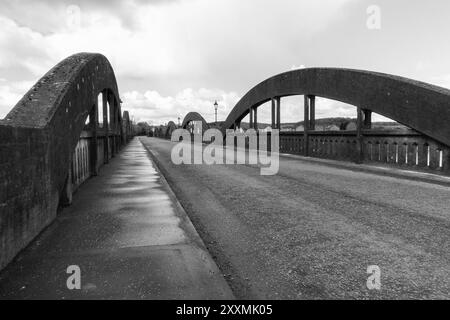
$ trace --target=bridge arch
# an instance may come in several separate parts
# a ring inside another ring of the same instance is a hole
[[[78,145],[81,133],[87,128],[91,128],[96,142],[101,129],[97,130],[98,116],[97,109],[110,107],[110,111],[102,116],[106,124],[102,130],[107,142],[104,147],[114,153],[123,135],[120,124],[122,118],[118,88],[113,70],[108,60],[102,54],[88,53],[80,53],[71,56],[60,62],[39,80],[24,96],[0,123],[1,165],[0,174],[6,183],[0,185],[0,194],[6,196],[1,199],[0,214],[5,221],[9,221],[7,228],[0,233],[0,269],[5,265],[45,227],[55,218],[60,201],[66,194],[74,152],[80,151],[80,158],[86,161],[86,147]],[[98,97],[101,93],[103,97],[103,106],[98,106]],[[97,156],[96,148],[91,154]],[[109,140],[110,134],[114,136]]]
[[[363,109],[372,111],[394,120],[438,141],[450,147],[450,127],[447,122],[450,117],[450,90],[414,80],[388,74],[359,70],[332,68],[309,68],[286,72],[272,77],[263,81],[248,91],[232,110],[222,126],[222,130],[225,135],[225,129],[232,129],[252,110],[269,101],[293,95],[318,96],[343,102]]]
[[[203,130],[205,130],[209,129],[209,126],[205,119],[197,112],[189,112],[185,117],[183,120],[182,124],[182,128],[185,129],[186,129],[189,124],[190,123],[195,121],[202,122],[202,126]]]
[[[177,125],[172,121],[170,121],[167,125],[164,130],[164,138],[169,139],[171,138],[172,132],[176,130],[177,129]]]
[[[154,136],[157,137],[162,138],[163,136],[163,126],[158,126],[160,127],[156,127],[154,131]]]

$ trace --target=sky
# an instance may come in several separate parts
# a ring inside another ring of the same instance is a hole
[[[214,120],[214,100],[219,102],[218,119],[223,121],[241,97],[256,84],[271,76],[289,70],[306,67],[342,67],[378,71],[407,77],[450,88],[450,0],[423,1],[419,0],[152,0],[59,0],[1,0],[0,5],[0,118],[4,117],[36,81],[61,60],[77,52],[99,52],[106,56],[115,70],[124,110],[129,110],[135,121],[145,121],[157,125],[183,118],[190,110],[203,114],[208,122]],[[316,117],[356,116],[356,108],[337,102],[318,98]],[[302,97],[282,98],[282,123],[303,120]],[[258,116],[259,122],[270,122],[269,106],[263,106]]]

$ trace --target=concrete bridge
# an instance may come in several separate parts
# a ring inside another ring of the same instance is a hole
[[[83,53],[69,57],[47,73],[0,122],[0,269],[0,298],[11,298],[295,298],[450,298],[450,218],[448,209],[450,205],[450,90],[395,76],[358,70],[313,68],[293,71],[274,76],[255,86],[238,102],[220,128],[224,135],[240,128],[242,121],[248,114],[251,128],[258,129],[258,107],[271,101],[272,129],[280,129],[282,97],[303,94],[304,132],[280,132],[280,172],[272,177],[259,176],[258,166],[240,165],[225,166],[175,165],[169,160],[174,142],[168,141],[177,126],[174,121],[155,130],[155,138],[134,138],[128,112],[122,112],[118,88],[112,68],[104,55]],[[356,131],[315,131],[315,97],[325,97],[354,105],[358,111]],[[405,131],[381,131],[371,129],[371,112],[388,117],[410,128]],[[66,267],[76,264],[86,273],[81,290],[70,291],[66,286]],[[382,271],[382,290],[370,290],[366,287],[367,267],[376,264]],[[186,115],[181,127],[190,128],[198,121],[206,130],[209,125],[199,113],[191,112]]]

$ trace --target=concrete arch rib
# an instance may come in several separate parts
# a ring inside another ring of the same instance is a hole
[[[8,243],[7,248],[0,246],[0,269],[21,249],[55,218],[60,197],[67,179],[72,156],[90,111],[97,105],[99,93],[105,92],[108,102],[116,107],[116,111],[120,115],[120,102],[117,84],[113,69],[107,59],[102,54],[80,53],[71,56],[62,61],[53,68],[34,85],[0,123],[0,135],[2,143],[2,164],[6,165],[0,173],[7,176],[9,181],[16,182],[0,185],[0,194],[9,194],[1,209],[3,218],[11,222],[9,227],[11,231],[0,234],[0,243]]]
[[[170,121],[165,128],[164,136],[166,139],[170,139],[173,131],[175,131],[177,128],[176,124],[172,121]]]
[[[450,90],[440,87],[417,81],[397,76],[369,71],[332,68],[309,68],[286,72],[272,77],[260,83],[250,90],[236,105],[230,113],[222,127],[223,133],[227,129],[231,129],[234,123],[238,122],[248,114],[249,107],[257,107],[275,97],[282,97],[294,95],[313,95],[343,102],[375,112],[407,126],[450,147]]]
[[[197,121],[202,122],[202,124],[203,130],[207,130],[209,127],[209,126],[205,119],[197,112],[189,112],[185,117],[183,120],[182,124],[182,128],[185,129],[190,122]]]

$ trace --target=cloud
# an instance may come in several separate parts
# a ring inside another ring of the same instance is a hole
[[[166,5],[179,0],[60,0],[56,1],[52,0],[42,0],[38,1],[32,0],[4,0],[0,2],[0,11],[4,16],[9,18],[14,21],[19,25],[28,27],[37,32],[47,35],[66,31],[68,26],[67,23],[72,14],[80,13],[82,22],[86,22],[86,18],[92,13],[104,15],[112,15],[118,18],[123,26],[127,28],[133,29],[138,26],[134,17],[136,12],[143,7],[151,6]],[[67,10],[77,6],[79,12]],[[52,12],[43,16],[42,13],[48,13]]]
[[[186,96],[192,89],[192,106],[206,105],[205,90],[217,91],[203,88],[220,88],[221,92],[245,93],[252,85],[272,74],[260,66],[281,61],[277,57],[284,57],[283,68],[275,67],[273,73],[284,71],[300,60],[292,54],[292,46],[299,46],[305,36],[323,28],[346,0],[326,0],[326,8],[310,2],[299,3],[295,0],[285,0],[281,6],[278,2],[263,0],[243,2],[236,0],[216,0],[213,6],[209,0],[175,1],[110,1],[106,6],[104,1],[21,1],[1,1],[0,6],[0,70],[7,81],[36,81],[59,61],[76,52],[100,52],[107,56],[114,68],[121,90],[125,92],[156,92],[174,99],[173,106],[186,107],[180,101],[180,94]],[[267,20],[284,16],[283,24],[275,28]],[[129,104],[130,110],[140,103],[138,94]],[[157,119],[162,119],[166,111],[160,110],[162,116],[147,112]],[[126,23],[127,19],[134,21],[132,28]],[[173,109],[182,114],[190,110]],[[71,5],[79,6],[79,11],[71,9]],[[16,93],[12,83],[9,89]]]
[[[306,68],[305,65],[301,64],[300,66],[292,65],[292,66],[290,70],[295,70],[304,69]]]
[[[3,110],[14,98],[20,98],[28,89],[15,85],[20,81],[33,83],[58,62],[71,54],[82,51],[103,53],[114,66],[125,109],[136,113],[136,118],[157,121],[171,120],[192,110],[196,110],[213,120],[212,96],[217,95],[223,106],[218,116],[223,119],[236,101],[257,83],[275,74],[305,66],[343,66],[347,60],[355,64],[346,66],[367,69],[375,69],[362,63],[368,62],[386,63],[385,71],[391,72],[389,66],[400,66],[399,59],[380,58],[379,49],[374,50],[374,44],[384,44],[385,48],[395,48],[387,40],[370,38],[366,32],[364,20],[366,16],[364,4],[351,0],[334,0],[312,1],[290,0],[273,1],[265,0],[189,0],[149,1],[137,0],[91,1],[85,0],[41,1],[0,1],[0,75],[4,78],[2,90],[9,98],[3,98]],[[323,105],[321,116],[334,116],[352,113],[353,108],[344,109],[337,103]],[[301,100],[291,104],[287,98],[282,119],[300,119],[303,113],[297,111]],[[71,4],[80,7],[79,21],[68,8]],[[386,18],[390,17],[388,8],[384,8]],[[408,54],[416,51],[408,47]],[[361,22],[360,30],[354,27]],[[395,53],[400,56],[398,45]],[[259,119],[265,119],[264,111]]]
[[[246,1],[234,0],[216,0],[213,5],[210,0],[174,1],[109,1],[107,5],[102,1],[23,1],[1,1],[0,6],[3,17],[30,37],[35,37],[28,50],[20,50],[18,60],[34,55],[36,51],[44,51],[54,64],[72,53],[83,51],[96,51],[104,53],[115,65],[117,73],[126,77],[143,78],[151,76],[169,77],[173,79],[189,79],[172,86],[177,91],[187,87],[202,86],[206,82],[214,82],[213,86],[229,90],[233,84],[241,83],[242,78],[261,79],[261,64],[277,63],[285,70],[301,58],[295,56],[303,41],[333,21],[335,14],[348,0],[325,0],[321,3],[292,0],[279,1],[255,0]],[[66,10],[73,4],[80,7],[80,25],[73,28],[74,11]],[[131,29],[124,27],[124,15],[129,15],[136,28]],[[17,53],[15,49],[4,44],[2,51]],[[280,18],[284,21],[275,26],[267,21]],[[236,77],[236,72],[241,71],[243,66],[246,71],[244,77]],[[14,34],[14,30],[3,30],[0,32]],[[24,37],[17,42],[28,43]]]
[[[183,119],[188,112],[195,111],[203,115],[207,121],[214,121],[214,109],[213,105],[216,99],[219,105],[218,114],[218,120],[224,120],[240,98],[235,92],[227,92],[217,89],[209,89],[201,88],[197,90],[188,88],[179,92],[173,96],[162,96],[159,92],[155,91],[138,92],[138,91],[125,92],[122,96],[123,103],[122,108],[132,111],[136,121],[144,121],[151,122],[156,125],[174,121],[179,117]]]
[[[4,117],[15,105],[22,97],[24,93],[34,84],[28,81],[13,82],[9,82],[2,78],[0,81],[0,119]]]
[[[445,88],[450,89],[450,74],[442,74],[444,75],[435,76],[430,78],[430,83],[434,84],[435,85],[440,86]]]
[[[42,75],[47,71],[49,67],[53,62],[47,54],[45,48],[41,45],[45,38],[40,34],[28,28],[19,26],[11,20],[0,16],[0,43],[1,54],[0,57],[0,69],[8,69],[13,70],[17,68],[20,70],[26,70],[29,74]]]

